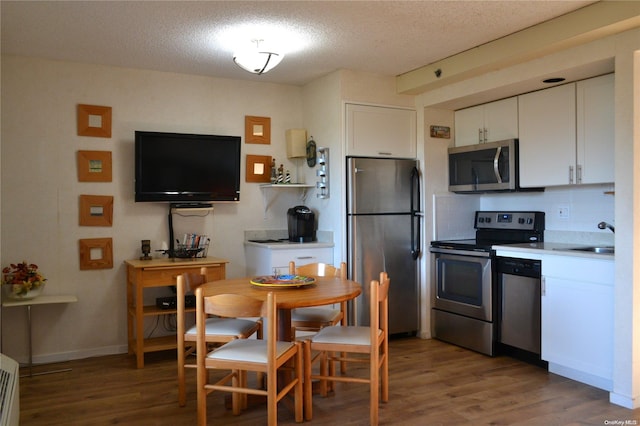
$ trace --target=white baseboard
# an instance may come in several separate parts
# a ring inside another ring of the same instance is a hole
[[[33,365],[42,364],[46,364],[93,357],[110,355],[127,353],[128,349],[127,345],[114,345],[86,350],[63,352],[51,354],[38,355],[33,357]],[[28,364],[28,358],[26,357],[17,360],[23,365]]]

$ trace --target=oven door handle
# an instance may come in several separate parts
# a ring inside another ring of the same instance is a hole
[[[484,251],[462,250],[453,248],[441,247],[431,247],[429,252],[435,253],[448,254],[453,255],[470,256],[487,258],[491,257],[491,253]]]
[[[497,181],[497,183],[503,183],[502,178],[500,174],[499,165],[499,160],[501,155],[502,147],[497,147],[495,156],[493,162],[494,173]]]

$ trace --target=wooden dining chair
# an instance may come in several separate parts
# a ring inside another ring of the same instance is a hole
[[[269,291],[266,302],[249,296],[234,294],[210,295],[206,286],[201,286],[196,291],[197,361],[197,413],[198,425],[202,426],[206,425],[207,395],[214,391],[232,392],[232,403],[233,413],[237,415],[245,404],[247,394],[266,396],[268,425],[273,426],[277,424],[277,403],[293,390],[295,417],[296,422],[303,422],[303,370],[302,347],[300,342],[285,342],[277,340],[277,326],[276,295]],[[222,317],[266,317],[266,340],[238,339],[226,343],[210,352],[206,350],[205,315],[216,315]],[[246,377],[247,371],[255,371],[266,376],[266,389],[248,387]],[[208,384],[208,370],[230,370],[229,374],[212,384]],[[279,374],[282,369],[292,370],[284,374]]]
[[[293,309],[291,314],[292,328],[292,335],[295,336],[296,330],[307,331],[317,331],[324,327],[341,323],[346,326],[347,314],[346,310],[347,301],[341,303],[340,309],[334,309],[330,307],[315,307],[299,308]],[[290,260],[289,265],[289,273],[293,275],[318,276],[336,276],[347,280],[347,272],[346,263],[342,262],[339,268],[323,263],[314,263],[303,265],[296,267],[295,262]]]
[[[186,369],[196,369],[196,362],[187,362],[187,358],[193,354],[196,348],[196,324],[186,330],[186,318],[185,295],[194,291],[199,286],[207,281],[207,269],[202,267],[199,274],[188,273],[179,275],[176,282],[177,332],[178,401],[180,406],[186,406],[186,390],[185,379]],[[258,339],[262,339],[262,319],[253,320],[230,318],[216,318],[212,317],[206,319],[206,340],[207,344],[225,343],[235,339],[244,339],[256,334]]]
[[[378,425],[378,401],[388,402],[388,296],[390,280],[386,272],[381,272],[379,281],[373,279],[370,284],[370,326],[331,326],[323,328],[312,338],[304,341],[305,408],[305,420],[312,420],[312,380],[320,380],[322,394],[326,396],[326,382],[345,382],[368,383],[370,388],[370,418],[369,425]],[[338,361],[355,362],[369,362],[369,373],[368,378],[329,374],[327,373],[326,362],[333,363]],[[316,360],[320,360],[320,374],[312,374],[312,363]],[[319,351],[319,356],[312,357],[312,351]],[[336,353],[347,353],[336,357]]]

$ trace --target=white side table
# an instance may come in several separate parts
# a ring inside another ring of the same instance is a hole
[[[47,374],[68,371],[71,369],[68,369],[50,371],[33,374],[32,369],[33,365],[32,352],[32,327],[31,308],[35,305],[43,305],[67,303],[74,303],[78,301],[77,297],[74,295],[41,295],[33,299],[23,300],[15,300],[7,299],[2,301],[2,307],[8,307],[27,306],[28,343],[29,359],[28,365],[29,371],[29,376]]]

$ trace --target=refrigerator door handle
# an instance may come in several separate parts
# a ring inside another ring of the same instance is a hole
[[[419,171],[415,166],[411,172],[410,190],[411,194],[410,208],[411,214],[411,255],[413,260],[417,260],[420,255],[420,250],[421,244],[420,240],[421,228],[421,214],[416,207],[419,207],[420,199],[420,190]],[[416,202],[419,206],[414,206]]]

